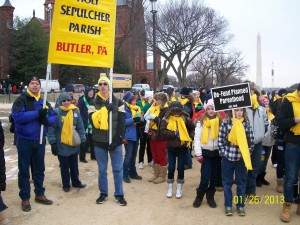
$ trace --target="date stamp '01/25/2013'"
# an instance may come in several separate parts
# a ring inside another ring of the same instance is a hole
[[[268,205],[280,204],[284,204],[284,197],[283,195],[277,196],[279,195],[264,195],[260,196],[254,195],[246,195],[244,203],[246,204],[255,205],[263,204]],[[233,198],[233,204],[237,204],[241,202],[242,202],[242,196],[234,195]]]

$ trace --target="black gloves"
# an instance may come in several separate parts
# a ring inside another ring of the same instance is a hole
[[[45,108],[42,108],[38,110],[40,120],[41,118],[45,118],[47,116],[49,109]]]
[[[113,111],[114,107],[112,103],[110,103],[106,105],[106,107],[109,112],[112,111]]]
[[[157,124],[159,124],[159,119],[160,118],[156,117],[152,120]]]
[[[137,117],[133,118],[133,120],[136,124],[137,123],[141,121],[141,118],[140,117]]]
[[[48,126],[49,122],[47,118],[45,116],[44,118],[40,118],[39,120],[40,124],[47,126]]]
[[[58,150],[57,144],[55,143],[53,144],[51,144],[51,150],[53,155],[56,156],[57,156]]]
[[[0,185],[0,191],[5,191],[6,189],[6,182],[1,182]]]

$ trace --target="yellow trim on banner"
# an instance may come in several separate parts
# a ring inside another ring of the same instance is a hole
[[[115,25],[116,23],[116,0],[60,0],[55,2],[53,14],[52,29],[51,29],[49,49],[48,59],[48,63],[63,64],[89,66],[112,68],[114,60]]]

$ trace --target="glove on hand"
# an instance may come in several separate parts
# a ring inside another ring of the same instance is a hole
[[[110,103],[106,105],[106,107],[109,112],[112,111],[113,111],[114,107],[112,103]]]
[[[133,120],[136,124],[137,123],[141,121],[141,118],[140,117],[137,117],[133,118]]]
[[[57,144],[55,143],[53,144],[51,144],[51,150],[53,155],[56,156],[57,156],[58,150]]]
[[[197,160],[201,165],[204,161],[204,160],[203,156],[197,156]]]
[[[42,108],[38,110],[39,116],[39,118],[45,118],[47,116],[49,109],[46,108]]]
[[[108,151],[112,151],[115,150],[118,145],[116,141],[112,141],[112,142],[108,147]]]
[[[180,136],[179,131],[176,131],[175,134],[175,135],[178,139]]]
[[[48,126],[49,122],[47,118],[45,117],[39,119],[40,124],[47,126]]]

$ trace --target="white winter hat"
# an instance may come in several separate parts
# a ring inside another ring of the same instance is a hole
[[[143,97],[147,98],[152,97],[153,99],[153,91],[145,91],[145,96]]]

